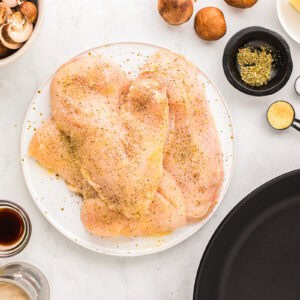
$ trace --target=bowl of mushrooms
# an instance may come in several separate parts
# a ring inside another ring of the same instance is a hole
[[[8,64],[12,62],[22,55],[31,45],[39,33],[43,19],[43,11],[44,0],[0,0],[0,67]]]

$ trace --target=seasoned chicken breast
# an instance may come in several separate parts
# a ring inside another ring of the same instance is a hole
[[[57,127],[53,119],[49,119],[37,130],[32,139],[29,148],[29,154],[33,157],[44,167],[64,179],[70,189],[76,193],[84,196],[85,197],[95,197],[98,195],[82,175],[79,170],[75,153],[69,138],[62,133]]]
[[[168,127],[168,103],[165,90],[153,80],[143,80],[135,82],[130,88],[124,105],[118,109],[118,104],[123,93],[128,87],[128,82],[125,75],[117,65],[98,57],[84,57],[61,68],[53,79],[51,87],[51,101],[53,116],[59,127],[70,139],[77,154],[81,173],[111,209],[121,213],[128,217],[137,219],[149,213],[149,208],[162,175],[162,169],[163,149]],[[142,118],[146,114],[151,116],[154,111],[153,118]],[[143,89],[143,94],[138,90]]]
[[[41,165],[55,173],[65,180],[71,190],[83,196],[81,219],[84,226],[92,234],[104,237],[133,236],[146,236],[169,232],[185,225],[189,222],[196,222],[206,217],[215,206],[223,181],[223,162],[221,148],[215,124],[209,109],[199,71],[194,65],[181,56],[166,50],[161,50],[150,57],[137,78],[132,83],[118,65],[100,56],[90,56],[80,57],[61,67],[53,79],[51,87],[51,101],[52,117],[41,126],[34,135],[28,151]]]
[[[147,236],[171,231],[186,224],[185,206],[183,196],[174,179],[165,171],[153,201],[150,206],[149,213],[146,217],[135,220],[127,218],[122,214],[114,210],[111,210],[103,200],[99,198],[96,192],[89,184],[82,175],[73,153],[68,140],[58,128],[53,120],[49,119],[36,132],[30,144],[29,152],[42,166],[55,173],[65,180],[70,189],[84,197],[81,213],[82,222],[88,231],[98,236],[107,237],[117,237],[122,235],[130,237],[139,236]]]
[[[149,236],[157,234],[164,234],[186,225],[185,203],[181,192],[172,176],[165,172],[159,185],[158,192],[155,194],[154,199],[150,206],[149,214],[137,220],[128,219],[123,215],[109,209],[101,202],[97,199],[88,199],[84,201],[81,213],[81,219],[86,228],[95,235],[105,237],[112,237],[125,236],[129,237],[142,236]]]
[[[170,122],[168,139],[165,147],[164,158],[164,167],[175,179],[181,189],[185,199],[188,221],[192,222],[201,220],[211,212],[217,201],[223,180],[223,161],[221,148],[215,124],[212,116],[205,96],[203,83],[200,79],[197,67],[188,61],[182,56],[167,50],[161,50],[150,57],[148,63],[142,68],[141,77],[154,79],[162,84],[166,86],[169,100]]]

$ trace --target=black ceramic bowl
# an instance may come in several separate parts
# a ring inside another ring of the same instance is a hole
[[[244,93],[255,96],[261,96],[273,94],[281,89],[286,84],[290,77],[293,69],[293,64],[289,46],[282,36],[275,32],[265,28],[256,26],[254,27],[249,27],[242,30],[237,33],[230,39],[225,48],[223,58],[223,69],[228,80],[235,88]],[[239,49],[248,46],[254,48],[259,48],[264,47],[271,50],[272,53],[276,55],[276,62],[272,68],[271,75],[271,80],[266,85],[259,87],[252,87],[244,83],[240,75],[239,68],[237,62],[237,54]]]

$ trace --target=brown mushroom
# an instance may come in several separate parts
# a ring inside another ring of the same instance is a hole
[[[5,47],[1,41],[0,42],[0,58],[4,58],[8,56],[11,52],[11,50]]]
[[[224,0],[225,2],[231,6],[238,8],[249,8],[255,5],[258,1],[259,0]]]
[[[22,43],[28,40],[32,33],[33,29],[33,24],[29,22],[29,21],[25,19],[21,12],[17,12],[13,13],[9,18],[8,24],[4,25],[3,29],[2,30],[2,35],[3,35],[8,38],[10,42],[15,43]]]
[[[10,7],[11,8],[13,8],[17,6],[21,3],[20,0],[2,0],[2,4],[3,3]]]
[[[3,25],[5,22],[7,17],[6,16],[6,8],[2,7],[0,7],[0,25]]]
[[[20,10],[21,12],[26,18],[30,23],[35,23],[37,19],[38,13],[38,11],[36,6],[34,3],[27,1],[25,2],[23,2],[20,6]]]
[[[168,24],[173,25],[178,25],[182,24],[186,22],[192,17],[193,13],[194,0],[158,0],[158,10],[161,16]]]
[[[12,14],[12,10],[5,4],[1,2],[0,3],[0,25],[3,25],[6,21],[9,16],[10,15]]]
[[[16,43],[10,39],[7,35],[7,32],[3,30],[5,25],[2,25],[0,28],[0,40],[4,47],[5,47],[12,50],[16,50],[22,47],[23,44],[21,43]]]
[[[196,32],[199,37],[205,40],[211,41],[212,40],[217,40],[224,36],[227,30],[226,21],[223,12],[219,9],[215,7],[207,7],[198,11],[197,16],[196,14],[194,26]]]

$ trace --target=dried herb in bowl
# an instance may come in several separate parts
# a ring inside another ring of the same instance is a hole
[[[239,66],[240,70],[240,74],[243,81],[248,85],[254,87],[260,87],[266,85],[270,81],[271,77],[271,72],[274,59],[271,51],[264,47],[257,49],[249,47],[239,49],[237,56],[237,62]]]

